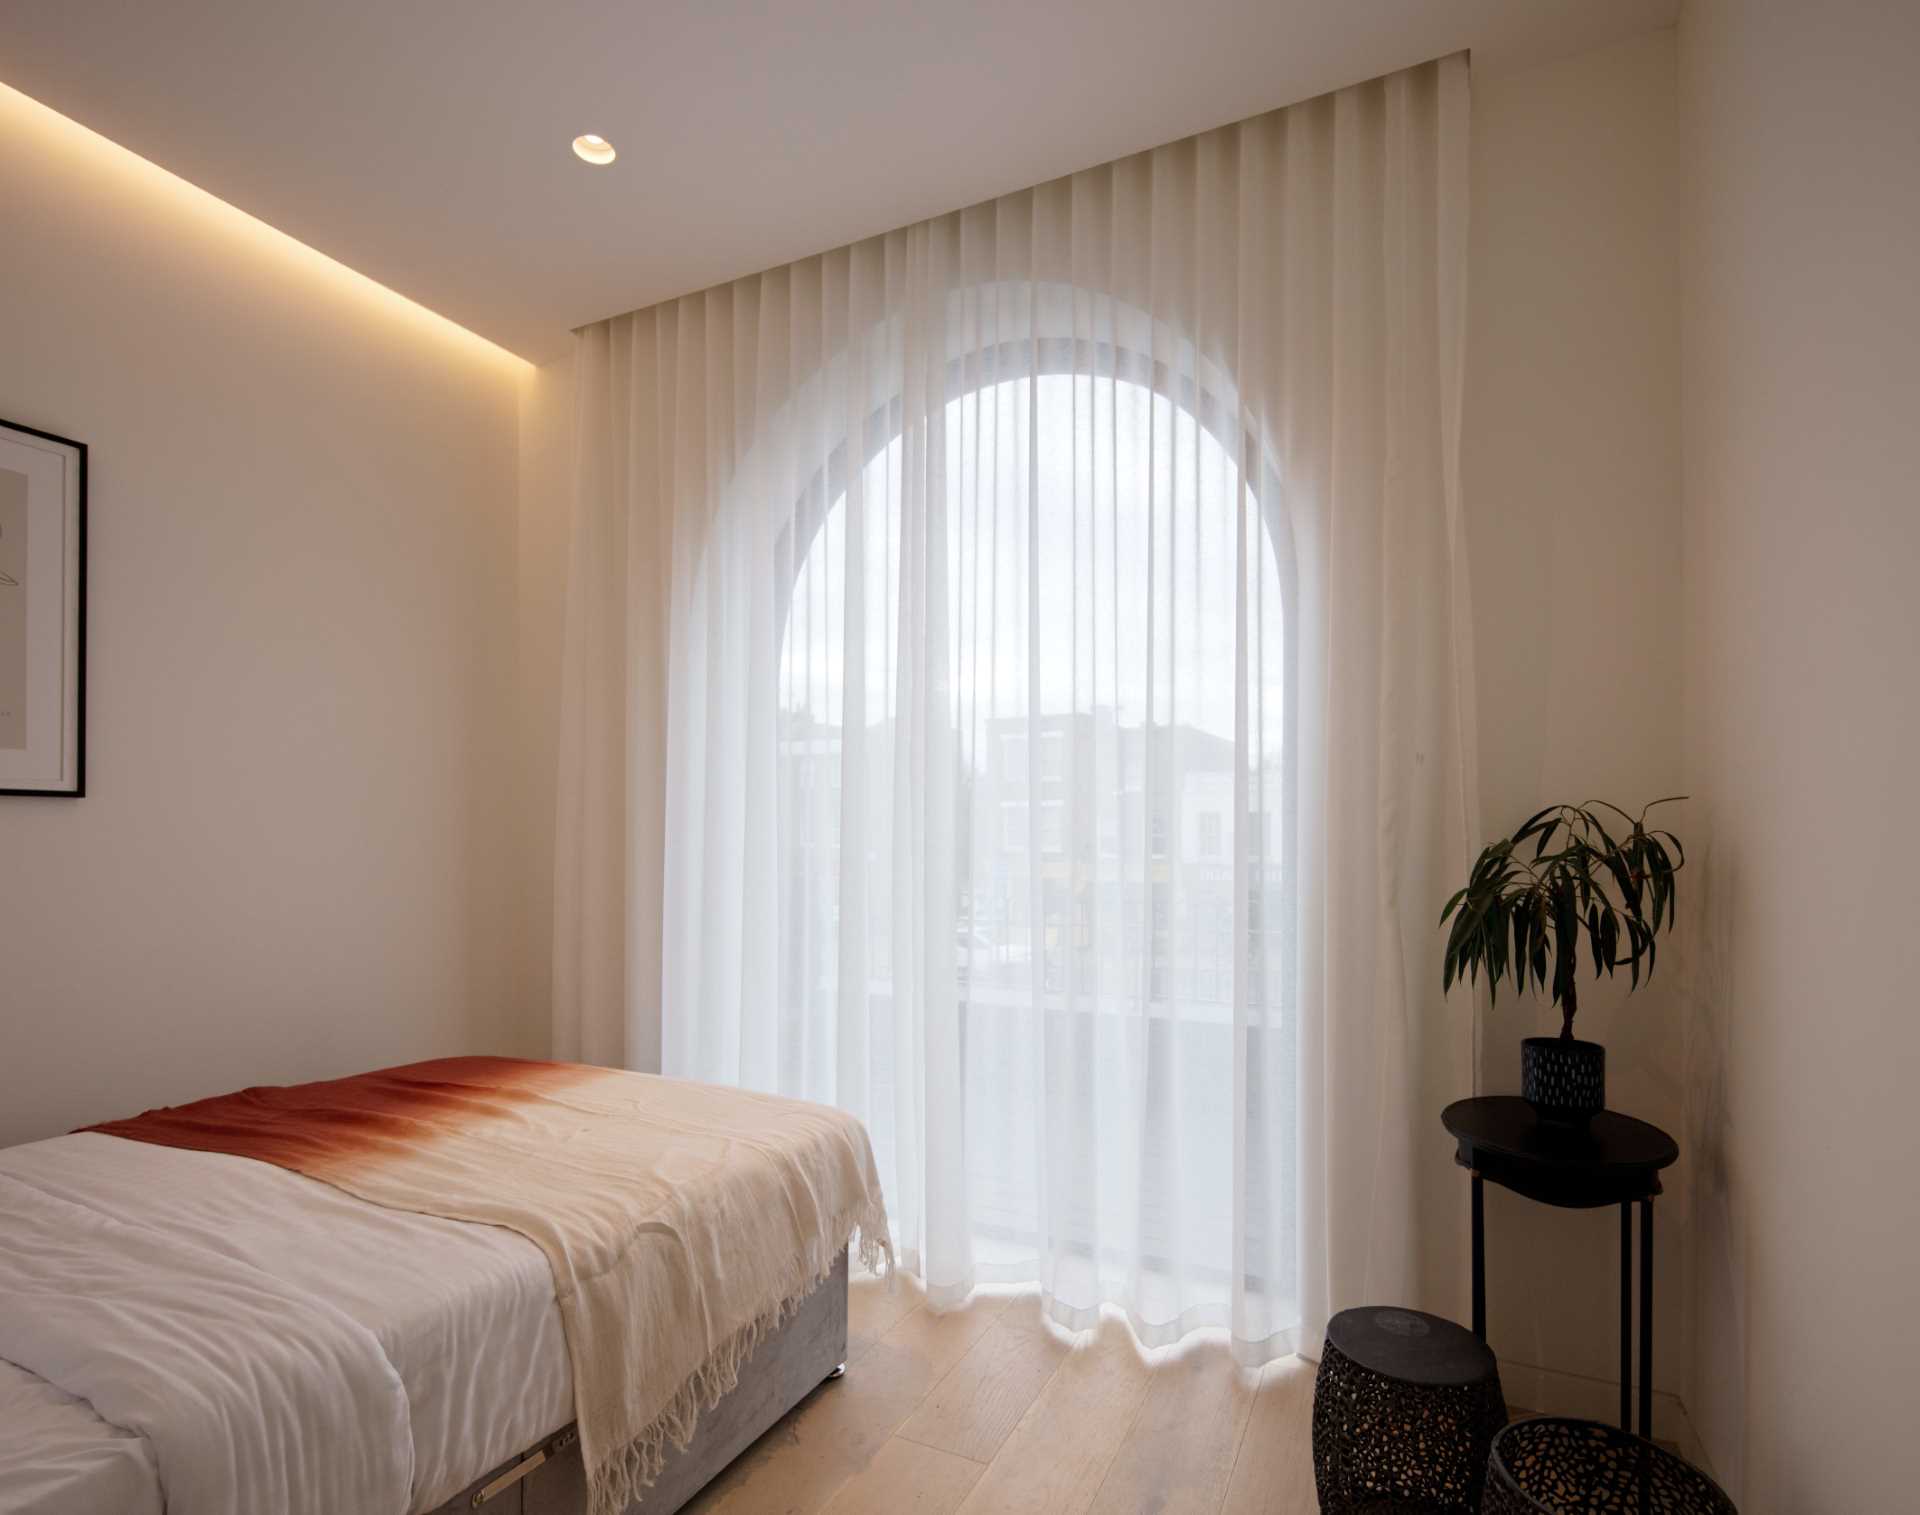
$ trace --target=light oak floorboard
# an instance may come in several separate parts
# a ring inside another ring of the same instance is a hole
[[[1123,1323],[1110,1317],[1065,1359],[1004,1444],[962,1508],[962,1515],[1085,1515],[1149,1391],[1152,1371]]]
[[[1221,1510],[1258,1387],[1258,1376],[1237,1366],[1223,1340],[1207,1339],[1169,1350],[1154,1366],[1148,1394],[1090,1508],[1101,1515],[1214,1515]]]
[[[1312,1515],[1318,1508],[1312,1460],[1311,1427],[1315,1366],[1295,1356],[1265,1366],[1229,1486],[1222,1515]]]
[[[935,1383],[944,1378],[1004,1315],[1009,1301],[1003,1296],[998,1298],[978,1297],[961,1309],[938,1312],[924,1305],[903,1317],[883,1338],[887,1347],[918,1354]]]
[[[1005,1298],[971,1301],[966,1308],[935,1317],[916,1300],[857,1360],[850,1355],[847,1375],[823,1385],[764,1434],[686,1508],[698,1515],[816,1515],[833,1495],[875,1459],[904,1420],[992,1325],[1006,1306]]]
[[[1152,1515],[1316,1515],[1310,1451],[1313,1365],[1290,1357],[1253,1374],[1239,1368],[1217,1336],[1143,1355],[1122,1322],[1108,1317],[1096,1330],[1069,1337],[1045,1323],[1035,1294],[977,1298],[958,1311],[935,1312],[905,1279],[891,1293],[866,1279],[853,1283],[848,1374],[816,1390],[685,1508],[692,1515]]]
[[[986,1469],[982,1464],[895,1436],[863,1470],[852,1478],[827,1504],[823,1515],[953,1515]]]
[[[905,1438],[984,1463],[990,1461],[1072,1349],[1068,1340],[1049,1331],[1030,1329],[1010,1308],[943,1379],[899,1430]]]
[[[900,1274],[890,1283],[867,1275],[850,1278],[848,1293],[848,1363],[856,1362],[906,1316],[922,1306],[924,1293],[916,1282]]]

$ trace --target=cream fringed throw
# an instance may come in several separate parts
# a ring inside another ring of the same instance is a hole
[[[255,1089],[91,1128],[135,1140],[257,1158],[301,1173],[383,1206],[510,1228],[537,1244],[549,1259],[571,1355],[576,1411],[594,1515],[615,1515],[657,1475],[668,1446],[685,1446],[700,1412],[733,1387],[744,1358],[827,1274],[856,1231],[863,1261],[877,1269],[891,1257],[884,1207],[869,1141],[859,1120],[828,1107],[736,1090],[584,1066],[459,1057],[322,1083]]]

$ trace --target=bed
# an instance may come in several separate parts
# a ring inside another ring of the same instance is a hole
[[[167,1509],[285,1508],[292,1515],[413,1515],[453,1509],[598,1515],[609,1509],[671,1515],[739,1451],[839,1368],[845,1358],[847,1265],[844,1204],[829,1222],[779,1221],[808,1251],[807,1286],[760,1313],[749,1337],[735,1331],[714,1290],[711,1331],[741,1347],[722,1377],[706,1376],[695,1416],[680,1402],[642,1489],[591,1483],[581,1453],[578,1364],[559,1299],[555,1258],[510,1222],[459,1219],[372,1200],[275,1160],[154,1139],[149,1128],[110,1126],[0,1151],[0,1455],[0,1515],[159,1515]],[[666,1127],[675,1215],[725,1210],[743,1165],[774,1171],[791,1160],[781,1135],[713,1141],[688,1111],[747,1110],[761,1131],[843,1131],[849,1118],[792,1102],[742,1107],[735,1092],[614,1074],[640,1149],[649,1128]],[[874,1190],[859,1197],[861,1242],[871,1260],[885,1236]],[[459,1059],[460,1076],[499,1080],[501,1067],[545,1073],[550,1066]],[[450,1063],[384,1071],[444,1092]],[[678,1225],[673,1255],[728,1230]],[[634,1216],[633,1236],[652,1242],[664,1227],[656,1214]],[[622,1393],[655,1392],[642,1362]],[[503,1124],[509,1142],[531,1143],[524,1120]],[[286,1104],[270,1100],[259,1107],[283,1126]],[[872,1159],[855,1121],[857,1166]]]

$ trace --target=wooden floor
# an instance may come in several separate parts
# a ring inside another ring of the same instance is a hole
[[[1210,1333],[1183,1346],[1143,1355],[1117,1320],[1075,1337],[1045,1325],[1035,1296],[977,1298],[962,1310],[935,1314],[903,1277],[891,1287],[867,1278],[851,1283],[849,1365],[845,1378],[824,1385],[765,1435],[685,1509],[704,1515],[1126,1515],[1203,1515],[1317,1511],[1309,1447],[1313,1365],[1291,1357],[1251,1373],[1235,1365],[1222,1338]]]

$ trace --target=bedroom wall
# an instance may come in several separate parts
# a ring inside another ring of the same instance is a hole
[[[1548,803],[1601,798],[1626,806],[1682,791],[1680,629],[1677,180],[1674,34],[1670,29],[1514,73],[1475,70],[1468,380],[1462,460],[1474,594],[1482,818],[1489,841]],[[1536,1410],[1618,1417],[1618,1211],[1553,1211],[1493,1188],[1487,1194],[1489,1328],[1510,1402]],[[1681,1133],[1679,976],[1666,961],[1654,983],[1629,996],[1623,981],[1582,986],[1579,1033],[1608,1047],[1608,1105]],[[1682,1249],[1686,1154],[1656,1212],[1656,1423],[1662,1435],[1687,1436],[1678,1401],[1686,1355]],[[1482,1021],[1479,1093],[1518,1093],[1520,1039],[1559,1030],[1559,1015],[1540,997],[1503,993]],[[1694,806],[1672,807],[1673,828],[1690,836]]]
[[[0,1144],[249,1083],[316,1077],[456,1050],[539,1050],[542,1021],[525,1013],[515,755],[517,405],[526,365],[20,96],[0,86],[0,417],[82,439],[92,448],[87,798],[0,798]]]
[[[1920,844],[1912,781],[1920,738],[1920,593],[1920,357],[1920,88],[1920,7],[1846,0],[1824,6],[1731,0],[1687,5],[1679,31],[1686,218],[1683,231],[1687,778],[1705,818],[1688,1011],[1688,1134],[1698,1162],[1690,1272],[1696,1324],[1689,1405],[1715,1467],[1747,1515],[1913,1508],[1913,1269],[1920,1238],[1920,1127],[1914,1119],[1920,965],[1912,860]]]
[[[571,353],[532,371],[522,390],[520,409],[520,481],[517,527],[520,723],[519,760],[530,801],[523,814],[523,843],[527,864],[522,880],[523,931],[532,1026],[542,1055],[551,1055],[553,903],[556,795],[571,486],[573,365]]]

